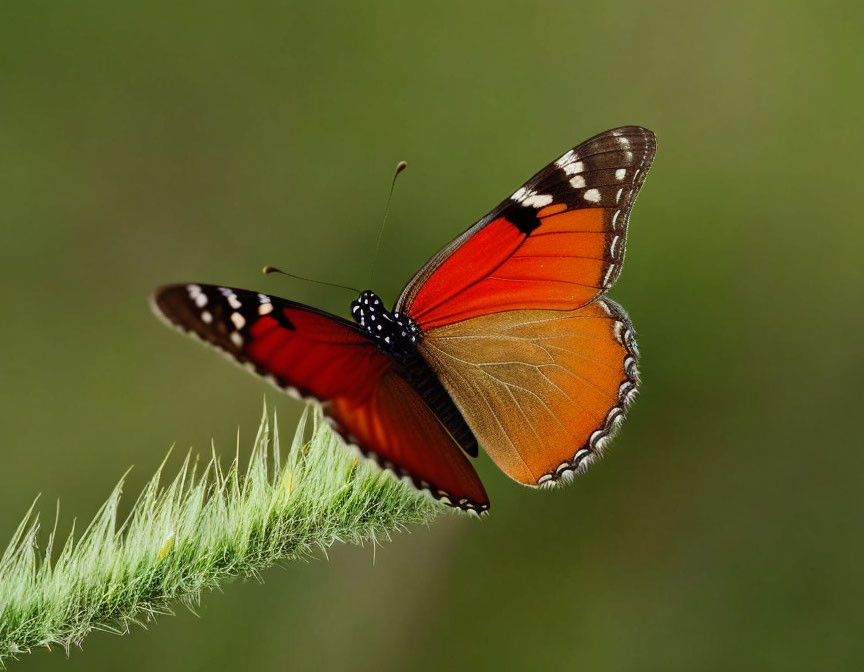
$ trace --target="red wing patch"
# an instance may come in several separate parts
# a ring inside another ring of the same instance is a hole
[[[409,476],[416,487],[427,490],[447,504],[480,513],[489,509],[489,501],[482,483],[470,462],[421,398],[407,382],[393,371],[387,371],[378,381],[371,397],[359,405],[344,399],[337,399],[325,410],[337,422],[336,427],[348,441],[358,446],[362,452],[375,458],[383,467],[391,469],[401,476]]]
[[[322,402],[326,413],[334,419],[338,430],[363,452],[400,475],[409,475],[414,483],[450,505],[479,512],[488,508],[488,499],[476,473],[461,449],[412,386],[400,374],[393,360],[351,322],[300,304],[251,291],[207,285],[194,284],[165,286],[154,294],[155,311],[172,325],[203,340],[287,392],[300,397],[312,397]]]
[[[626,240],[627,225],[631,209],[655,153],[654,134],[640,127],[626,127],[602,133],[569,151],[541,171],[483,219],[438,253],[411,281],[400,296],[395,309],[409,314],[425,331],[474,317],[506,311],[529,309],[572,310],[587,304],[610,288],[620,272]]]

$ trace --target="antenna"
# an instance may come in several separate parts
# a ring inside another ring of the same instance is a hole
[[[349,286],[313,279],[290,273],[285,272],[275,267],[266,264],[262,270],[263,274],[271,274],[276,273],[297,279],[318,284],[344,289],[354,292],[356,294],[360,294],[361,291]]]
[[[382,222],[379,228],[370,276],[370,288],[373,284],[375,268],[380,248],[381,241],[385,224],[390,210],[390,206],[397,177],[403,170],[407,168],[407,162],[401,160],[397,165],[393,176]]]

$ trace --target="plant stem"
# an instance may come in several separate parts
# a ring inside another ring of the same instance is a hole
[[[196,603],[203,590],[215,588],[228,579],[253,576],[282,560],[306,557],[337,542],[375,543],[408,526],[431,521],[442,508],[429,498],[388,476],[367,461],[355,458],[322,420],[320,409],[305,410],[284,463],[281,459],[275,415],[271,426],[265,412],[245,471],[240,469],[239,454],[225,470],[214,453],[202,470],[189,454],[174,479],[162,486],[164,463],[144,488],[127,519],[118,526],[118,512],[123,484],[122,479],[85,531],[76,537],[73,530],[53,560],[57,524],[43,547],[39,542],[40,520],[31,507],[0,559],[0,667],[9,659],[41,647],[79,645],[88,633],[97,629],[125,634],[132,623],[147,622],[158,614],[170,613],[171,602]],[[313,429],[308,443],[302,439],[311,414]]]

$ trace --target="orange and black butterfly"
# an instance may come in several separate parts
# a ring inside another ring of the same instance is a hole
[[[478,455],[478,443],[512,479],[529,486],[552,486],[581,471],[603,452],[638,391],[637,352],[630,321],[622,307],[604,296],[621,272],[630,210],[655,154],[655,135],[643,128],[630,126],[601,133],[565,153],[428,261],[407,285],[390,312],[372,291],[364,291],[351,305],[352,322],[308,306],[258,292],[201,284],[171,285],[158,289],[154,297],[155,308],[168,322],[218,348],[290,394],[319,400],[336,429],[362,452],[450,505],[479,512],[489,509],[489,498],[469,458]]]

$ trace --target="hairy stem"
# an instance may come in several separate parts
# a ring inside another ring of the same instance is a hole
[[[241,468],[239,456],[225,469],[214,454],[203,467],[188,455],[176,476],[164,485],[164,464],[144,488],[127,519],[119,523],[118,511],[123,483],[122,479],[82,534],[71,533],[57,552],[56,528],[42,545],[39,541],[40,523],[33,509],[25,516],[0,560],[0,663],[41,646],[59,645],[67,650],[96,628],[124,634],[134,622],[146,622],[157,614],[168,613],[172,602],[195,603],[202,592],[234,577],[251,577],[282,560],[300,558],[338,542],[374,542],[410,525],[429,522],[442,509],[429,498],[382,473],[374,466],[351,455],[322,419],[319,410],[306,410],[283,462],[274,415],[272,427],[265,413],[245,470]],[[302,440],[310,417],[313,426],[311,441]]]

